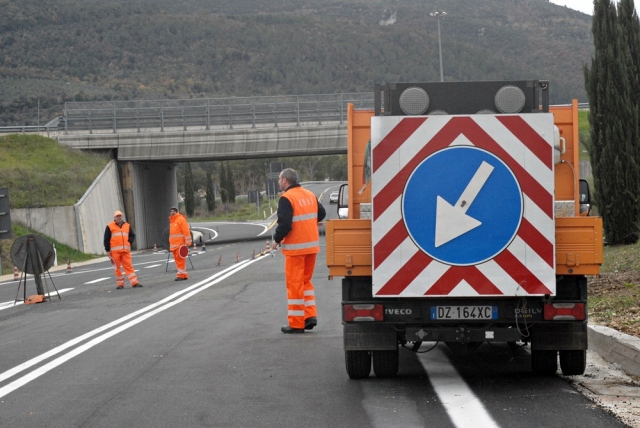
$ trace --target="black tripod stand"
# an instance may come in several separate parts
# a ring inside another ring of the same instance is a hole
[[[12,260],[15,266],[22,266],[22,271],[14,304],[18,302],[18,297],[20,293],[20,288],[23,287],[23,301],[27,303],[27,294],[26,290],[27,274],[33,274],[36,285],[37,296],[43,296],[36,301],[44,301],[47,297],[51,300],[49,287],[46,275],[49,274],[49,280],[61,301],[61,297],[56,287],[48,270],[53,265],[54,253],[52,244],[43,237],[36,235],[26,235],[17,239],[12,246],[11,253]]]

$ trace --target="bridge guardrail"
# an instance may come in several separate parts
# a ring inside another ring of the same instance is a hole
[[[145,130],[181,129],[185,131],[191,129],[231,128],[241,126],[254,128],[271,126],[275,127],[327,122],[342,123],[346,122],[346,105],[352,102],[356,108],[373,108],[373,93],[339,93],[339,94],[284,96],[210,98],[180,100],[143,100],[121,101],[71,102],[65,103],[64,114],[45,125],[37,126],[16,126],[0,127],[0,132],[5,133],[55,132],[61,130],[67,133],[141,132]],[[579,109],[588,109],[588,103],[579,103]]]
[[[213,127],[225,127],[244,126],[254,128],[262,126],[297,125],[308,123],[338,122],[343,124],[346,119],[347,103],[353,103],[358,108],[373,108],[373,93],[344,93],[340,94],[259,97],[183,100],[154,100],[95,102],[66,102],[63,119],[65,132],[138,132],[149,129],[183,129],[209,129]]]

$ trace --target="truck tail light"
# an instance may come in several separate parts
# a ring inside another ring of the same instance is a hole
[[[382,304],[346,304],[344,307],[344,321],[349,322],[372,321],[383,321],[384,317],[384,309]]]
[[[585,303],[549,303],[544,305],[544,320],[585,320]]]

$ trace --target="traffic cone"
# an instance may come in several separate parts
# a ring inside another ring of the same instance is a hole
[[[197,248],[195,240],[193,242],[193,251],[196,252],[197,250]]]
[[[70,261],[70,259],[68,259],[67,268],[66,272],[67,274],[72,273],[72,269]]]
[[[157,253],[158,252],[156,243],[154,243],[154,250],[153,248],[154,253]]]
[[[268,241],[267,239],[266,244],[266,251],[271,251],[269,239]]]
[[[19,278],[19,273],[18,269],[14,264],[14,268],[13,272],[14,276],[14,281],[18,280]]]

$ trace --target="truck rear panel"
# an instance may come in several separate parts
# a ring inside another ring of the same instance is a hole
[[[587,216],[580,200],[577,100],[569,106],[548,106],[547,83],[524,81],[518,82],[458,82],[386,85],[382,103],[374,111],[348,109],[348,219],[327,221],[326,232],[327,263],[331,277],[342,277],[342,298],[346,367],[350,378],[368,377],[372,358],[375,375],[386,377],[397,371],[399,345],[417,350],[423,341],[443,341],[454,349],[473,347],[483,342],[530,343],[533,371],[540,374],[555,373],[558,353],[564,374],[581,374],[584,370],[587,345],[587,275],[598,275],[602,257],[602,219]],[[478,109],[496,89],[496,106],[501,91],[525,93],[522,111],[500,114]],[[401,113],[402,99],[409,92],[409,110]],[[435,109],[439,106],[443,109],[461,109],[453,115]],[[425,99],[429,109],[415,109]],[[534,92],[537,87],[543,88],[541,99]],[[462,104],[470,96],[472,106]]]

